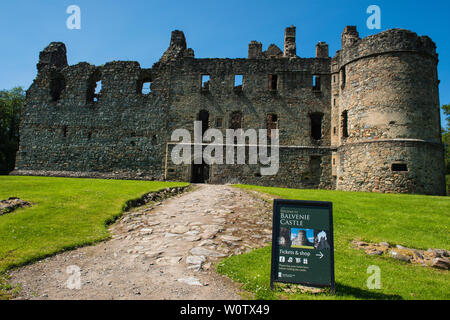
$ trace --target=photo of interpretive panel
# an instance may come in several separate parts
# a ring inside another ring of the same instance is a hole
[[[329,231],[325,230],[319,230],[300,228],[280,228],[280,235],[278,241],[280,246],[286,248],[292,248],[313,249],[322,250],[331,249],[328,240],[329,238],[330,240]]]

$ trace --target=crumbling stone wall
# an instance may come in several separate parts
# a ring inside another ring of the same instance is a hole
[[[159,61],[149,69],[142,69],[137,62],[114,61],[98,67],[84,62],[71,66],[67,64],[65,44],[52,42],[40,55],[37,77],[28,91],[20,129],[21,139],[15,174],[34,174],[176,180],[191,181],[196,169],[190,165],[175,165],[169,156],[174,145],[169,142],[174,129],[188,129],[192,134],[194,121],[201,120],[206,127],[220,129],[223,134],[230,128],[280,130],[280,170],[276,176],[263,176],[259,174],[260,165],[202,165],[207,183],[243,183],[287,187],[441,194],[445,184],[442,180],[444,170],[440,129],[436,47],[430,39],[405,30],[391,30],[361,40],[355,27],[347,27],[342,34],[342,48],[332,60],[329,56],[328,45],[322,41],[317,44],[315,58],[299,58],[295,41],[296,29],[293,25],[285,30],[285,42],[283,50],[272,44],[264,51],[261,42],[250,41],[247,59],[196,59],[193,49],[188,48],[183,31],[172,31],[170,45]],[[407,173],[391,172],[391,162],[400,162],[408,167]],[[142,92],[143,83],[151,83],[150,92]],[[345,111],[347,124],[344,131],[342,115]],[[94,90],[101,80],[101,92]],[[235,84],[238,76],[243,82]]]

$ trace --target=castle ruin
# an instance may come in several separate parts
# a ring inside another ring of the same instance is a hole
[[[283,51],[272,43],[265,52],[260,42],[250,41],[247,59],[196,59],[193,50],[187,47],[183,32],[173,30],[169,47],[158,62],[149,69],[142,69],[137,61],[114,61],[98,67],[85,62],[68,66],[65,44],[58,42],[52,43],[40,53],[37,76],[27,93],[20,126],[20,146],[13,174],[167,180],[213,183],[237,183],[297,188],[316,188],[352,191],[387,192],[445,195],[444,150],[441,140],[439,86],[437,70],[438,58],[435,45],[430,38],[402,29],[394,29],[361,39],[355,26],[346,27],[342,34],[342,49],[331,59],[327,43],[317,43],[315,58],[299,58],[296,43],[296,27],[286,27]],[[229,129],[278,129],[280,141],[278,175],[261,176],[260,165],[249,164],[231,165],[204,164],[178,165],[172,163],[170,155],[173,145],[170,141],[172,131],[182,128],[193,131],[194,121],[202,121],[204,128]]]

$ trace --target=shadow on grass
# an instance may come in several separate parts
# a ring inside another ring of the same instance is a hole
[[[337,283],[336,284],[336,296],[352,296],[358,299],[369,300],[404,300],[400,295],[386,294],[382,293],[375,290],[365,290]]]

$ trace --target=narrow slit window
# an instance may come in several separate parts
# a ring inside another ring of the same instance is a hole
[[[392,171],[395,172],[406,172],[408,171],[407,164],[401,163],[396,163],[392,164]]]
[[[272,134],[272,130],[274,130],[278,129],[278,115],[276,114],[268,114],[266,120],[267,133],[268,141],[271,141]]]
[[[342,114],[342,135],[345,139],[346,138],[349,136],[348,131],[348,111],[344,111]]]
[[[208,91],[210,87],[210,75],[202,75],[202,90]]]
[[[102,81],[100,80],[101,81],[97,81],[95,85],[94,95],[93,98],[93,102],[98,102],[101,94],[102,85]]]
[[[277,91],[278,89],[278,76],[274,74],[270,74],[269,77],[269,90],[273,91]]]
[[[344,89],[345,88],[346,80],[346,74],[345,67],[341,69],[340,74],[341,89]]]

